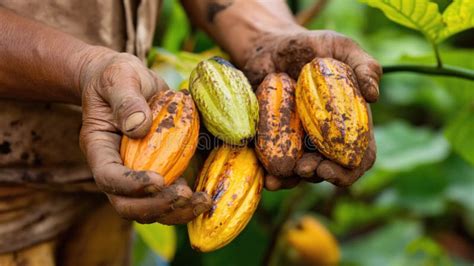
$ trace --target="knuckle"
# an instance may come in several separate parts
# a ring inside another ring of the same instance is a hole
[[[137,109],[141,109],[144,100],[140,97],[136,95],[130,94],[124,96],[119,104],[116,108],[117,112],[120,113],[128,113]]]
[[[370,58],[367,63],[367,67],[374,73],[376,74],[377,78],[381,76],[382,74],[382,68],[380,64],[374,59],[370,57]]]
[[[344,47],[349,48],[347,49],[355,50],[355,49],[359,50],[359,47],[357,43],[351,38],[344,35],[338,34],[336,35],[335,36],[337,44],[338,43]]]
[[[155,222],[155,220],[153,216],[149,214],[141,214],[141,215],[136,217],[134,220],[141,224],[149,224]]]
[[[340,33],[332,30],[325,29],[327,30],[322,30],[316,31],[319,35],[326,38],[330,37],[334,37],[339,38],[339,37],[343,37],[345,36]]]

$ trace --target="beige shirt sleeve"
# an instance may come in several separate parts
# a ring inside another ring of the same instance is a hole
[[[72,35],[92,45],[101,45],[122,52],[128,52],[136,55],[144,60],[148,51],[151,47],[161,1],[157,0],[84,0],[78,1],[56,0],[26,0],[22,1],[14,0],[0,0],[0,5],[13,11],[22,16],[33,19],[64,32]]]

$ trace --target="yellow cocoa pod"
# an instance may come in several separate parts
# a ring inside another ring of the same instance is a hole
[[[295,251],[297,256],[296,260],[303,262],[304,265],[318,265],[325,266],[338,265],[340,258],[340,252],[337,241],[331,233],[317,220],[313,217],[309,215],[305,215],[289,225],[285,235],[285,239],[288,245]]]
[[[188,232],[191,244],[193,248],[202,252],[207,252],[215,250],[224,246],[234,239],[245,227],[250,220],[258,205],[261,195],[263,184],[263,170],[259,163],[255,153],[252,148],[244,147],[235,147],[224,145],[213,150],[207,159],[201,172],[196,182],[196,191],[202,191],[208,193],[213,200],[213,207],[207,212],[202,214],[188,224]]]
[[[298,78],[296,90],[296,99],[297,109],[304,128],[320,152],[330,159],[350,169],[359,166],[368,144],[369,132],[369,122],[367,104],[359,92],[353,71],[348,65],[331,58],[316,58],[304,66]]]

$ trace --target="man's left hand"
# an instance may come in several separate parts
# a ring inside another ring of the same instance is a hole
[[[268,73],[285,72],[296,80],[302,67],[316,57],[330,57],[345,63],[353,69],[357,79],[360,91],[366,101],[370,103],[377,101],[379,94],[379,81],[382,74],[382,70],[378,62],[359,47],[353,40],[338,33],[326,30],[316,31],[310,31],[296,26],[294,32],[270,33],[263,35],[256,41],[252,51],[248,52],[243,69],[253,86],[258,86]],[[275,176],[267,176],[265,181],[266,189],[275,190],[285,188],[290,188],[298,184],[301,179],[312,182],[319,182],[325,180],[339,186],[346,186],[350,185],[371,168],[375,160],[376,148],[372,130],[369,144],[360,166],[355,169],[347,169],[325,158],[317,152],[303,155],[295,169],[296,177],[283,179]],[[372,128],[372,120],[369,124]]]

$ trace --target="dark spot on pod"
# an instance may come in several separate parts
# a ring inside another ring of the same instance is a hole
[[[220,57],[216,56],[215,56],[210,59],[211,60],[212,60],[222,65],[234,68],[236,67],[228,61]]]
[[[169,104],[167,108],[167,111],[172,114],[175,114],[177,109],[177,103],[175,102],[173,102]]]
[[[222,196],[225,193],[226,189],[225,182],[226,178],[221,178],[218,183],[215,192],[212,194],[211,199],[212,199],[214,204],[213,205],[207,214],[208,217],[212,217],[213,214],[217,206],[217,202]]]
[[[349,117],[344,113],[341,115],[343,120],[345,121],[349,120]]]
[[[328,101],[325,106],[325,108],[328,112],[332,112],[333,110],[333,109],[330,103]]]
[[[321,133],[324,138],[327,138],[329,134],[329,121],[325,120],[326,121],[322,122],[321,127]]]
[[[289,139],[285,141],[285,146],[286,144],[285,149],[286,150],[287,150],[291,147],[291,143],[292,144],[290,140]]]
[[[328,67],[325,63],[324,60],[320,60],[318,63],[320,73],[324,76],[327,77],[333,76],[334,74]]]
[[[174,120],[172,116],[168,116],[160,122],[156,130],[157,133],[161,133],[163,129],[168,129],[174,127]]]
[[[296,158],[298,154],[298,149],[297,148],[293,148],[292,150],[291,148],[291,153],[292,157]]]
[[[334,137],[330,139],[332,140],[330,141],[334,142],[344,144],[344,138],[342,137]]]

